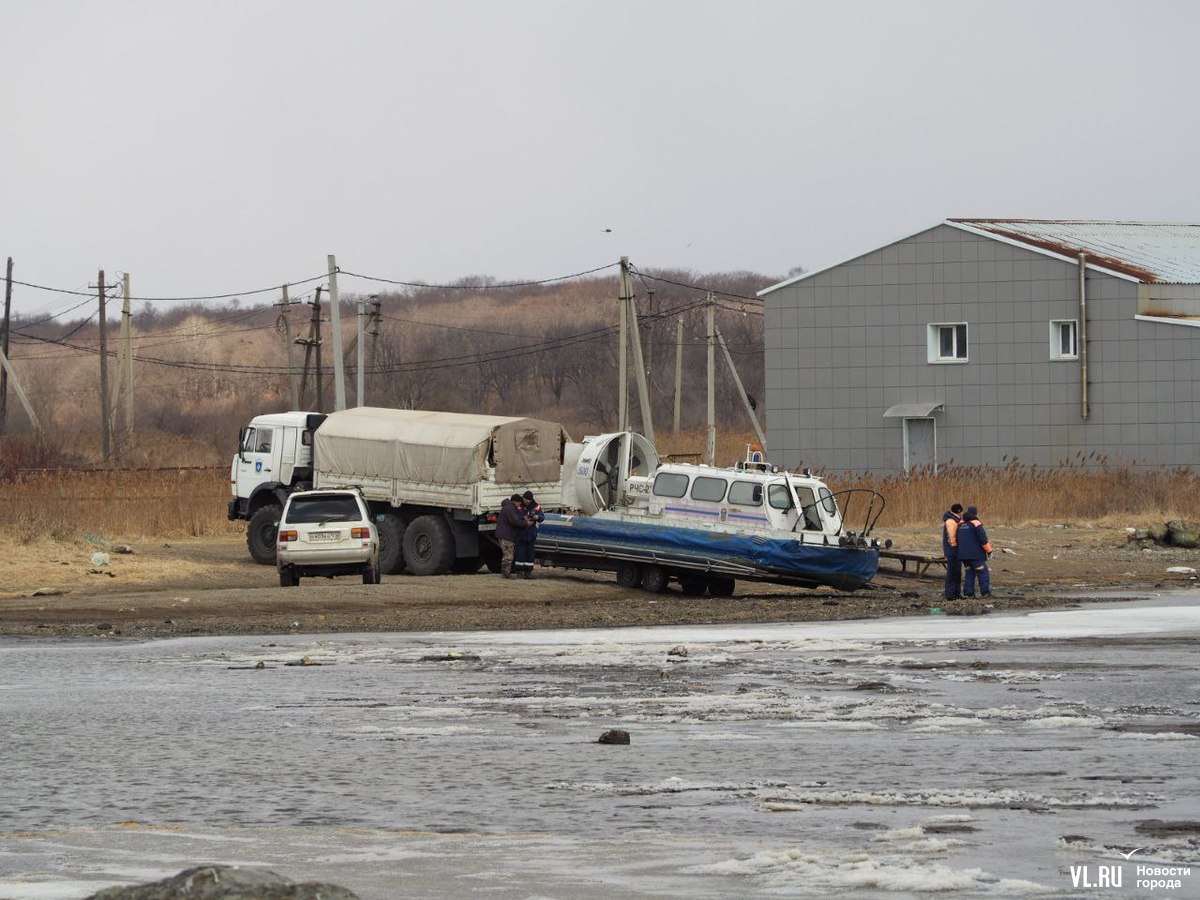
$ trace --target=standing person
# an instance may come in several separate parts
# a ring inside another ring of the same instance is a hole
[[[528,524],[520,506],[521,500],[520,495],[515,494],[502,502],[497,520],[496,537],[502,550],[501,569],[502,576],[507,579],[511,577],[517,544]]]
[[[978,579],[982,598],[991,594],[990,577],[987,560],[992,550],[986,531],[979,519],[976,507],[969,506],[957,531],[958,558],[966,569],[962,593],[966,597],[974,597],[975,580]]]
[[[957,530],[962,520],[963,506],[955,502],[943,516],[942,535],[943,554],[946,561],[946,572],[944,586],[944,598],[948,601],[960,600],[962,596],[961,584],[962,572],[958,554],[957,539]]]
[[[538,524],[544,520],[544,514],[541,507],[536,501],[532,492],[527,490],[522,497],[522,510],[525,517],[527,526],[520,536],[517,544],[515,565],[518,572],[526,578],[532,578],[535,560],[535,547]]]

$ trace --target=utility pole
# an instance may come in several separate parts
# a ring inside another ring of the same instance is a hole
[[[684,323],[681,316],[677,321],[677,329],[676,352],[673,433],[678,434],[680,429],[681,409],[682,375],[683,342],[684,334]]]
[[[23,390],[8,358],[10,328],[13,261],[9,256],[7,262],[3,329],[0,333],[0,434],[5,433],[7,409],[7,392],[11,375],[11,386],[18,399],[39,436],[42,434],[41,426],[28,399]]]
[[[620,260],[619,291],[620,317],[619,325],[618,396],[618,431],[627,431],[629,427],[628,404],[628,374],[627,370],[628,324],[628,297],[633,293],[629,282],[628,259],[625,255]]]
[[[5,353],[0,350],[0,371],[11,376],[11,387],[25,410],[36,431],[41,435],[41,427],[32,407],[20,384],[15,372],[11,370],[11,365]]]
[[[765,452],[767,448],[766,437],[760,425],[755,411],[746,392],[722,333],[714,325],[714,330],[742,401],[759,441],[761,450]]]
[[[706,376],[707,398],[707,421],[705,458],[709,466],[715,465],[715,445],[716,439],[715,406],[715,302],[713,295],[710,291],[707,297],[706,319],[707,345]]]
[[[309,337],[305,339],[297,339],[297,342],[305,346],[305,354],[299,390],[299,406],[304,407],[309,379],[312,369],[311,362],[315,353],[316,372],[313,402],[318,412],[324,412],[321,372],[321,353],[320,296],[324,286],[317,286],[312,304],[313,309],[310,324]]]
[[[105,306],[106,302],[105,271],[100,269],[98,276],[99,313],[98,317],[99,335],[101,414],[102,440],[103,461],[108,463],[111,453],[110,404],[108,374],[106,319]]]
[[[318,286],[315,293],[311,338],[315,359],[315,396],[318,413],[325,413],[325,403],[324,384],[322,374],[322,345],[323,341],[321,333],[321,306],[320,297],[324,286]]]
[[[364,361],[366,300],[360,295],[357,301],[356,332],[356,352],[355,356],[356,370],[356,406],[361,407],[365,405],[365,370]]]
[[[646,305],[648,319],[644,326],[647,333],[647,339],[643,346],[643,351],[647,381],[651,394],[653,394],[654,382],[654,351],[656,343],[655,336],[658,329],[658,323],[655,317],[654,298],[655,291],[647,287],[646,293],[647,300]]]
[[[376,295],[371,295],[371,308],[369,323],[371,340],[368,359],[370,368],[374,375],[379,375],[376,371],[378,359],[378,339],[380,335],[381,317],[381,302]]]
[[[289,288],[286,283],[282,287],[281,311],[280,316],[284,329],[286,353],[286,362],[288,374],[290,408],[295,411],[300,409],[298,380],[298,376],[294,366],[294,346],[291,333]]]
[[[639,403],[642,414],[642,424],[645,435],[651,444],[655,443],[654,431],[650,406],[646,369],[644,363],[638,323],[638,318],[631,288],[628,301],[629,309],[629,319],[633,348],[634,364],[636,368]]]
[[[117,361],[118,365],[115,396],[116,406],[123,411],[123,422],[116,442],[118,459],[123,459],[132,441],[134,417],[133,406],[132,330],[130,303],[130,274],[122,273],[122,318],[120,328],[120,344]]]
[[[331,318],[331,329],[334,359],[334,382],[335,410],[346,410],[345,381],[340,309],[340,297],[337,281],[337,269],[335,256],[331,254],[327,257],[329,276],[329,283]]]
[[[0,332],[0,356],[7,359],[9,351],[13,263],[12,257],[8,257],[7,261],[4,312],[2,328]],[[0,434],[4,433],[6,428],[8,371],[6,366],[0,366]]]
[[[320,310],[320,297],[322,288],[318,287],[316,291],[315,306],[314,312],[315,322],[314,352],[315,356],[315,392],[318,412],[322,413],[326,412],[325,391],[325,383],[323,373],[323,348],[322,325]]]

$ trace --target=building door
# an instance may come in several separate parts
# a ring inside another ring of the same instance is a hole
[[[904,418],[904,466],[906,474],[916,467],[929,467],[935,475],[937,471],[935,419],[931,418]]]

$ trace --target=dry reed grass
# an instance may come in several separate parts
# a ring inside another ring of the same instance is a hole
[[[936,523],[952,502],[978,506],[985,524],[1015,526],[1047,521],[1123,525],[1193,517],[1200,506],[1200,476],[1188,469],[1137,471],[1123,466],[1053,469],[1014,464],[1004,467],[943,467],[936,476],[927,471],[905,476],[835,476],[827,479],[832,489],[869,488],[883,495],[887,503],[879,525],[898,527]],[[230,486],[224,467],[171,470],[53,470],[20,473],[14,482],[0,484],[0,528],[24,545],[41,539],[74,540],[90,533],[114,540],[153,537],[198,537],[239,533],[242,525],[225,519]],[[704,431],[667,432],[658,437],[660,453],[680,458],[690,454],[699,462],[704,448]],[[742,458],[754,434],[729,432],[718,435],[717,463],[723,466]]]
[[[228,475],[223,468],[167,470],[48,470],[19,473],[15,481],[0,484],[0,527],[23,545],[42,539],[73,540],[91,533],[109,538],[196,537],[238,532],[239,525],[226,520],[226,504],[229,497]]]
[[[660,425],[655,435],[656,447],[661,457],[671,457],[674,462],[703,462],[706,442],[706,432],[702,429],[682,430],[676,434]],[[752,431],[741,432],[729,430],[717,430],[715,462],[719,466],[730,466],[736,461],[745,459],[747,445],[756,440]]]
[[[1045,468],[1012,463],[1004,467],[942,467],[936,475],[926,470],[906,476],[858,476],[836,480],[838,488],[871,488],[884,496],[887,505],[879,524],[901,526],[940,521],[942,512],[955,502],[977,507],[985,524],[1018,526],[1039,522],[1091,523],[1101,525],[1121,525],[1194,517],[1200,501],[1200,476],[1186,468],[1137,471],[1128,466]]]

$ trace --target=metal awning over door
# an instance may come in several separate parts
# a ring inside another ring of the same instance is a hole
[[[944,412],[944,404],[940,402],[916,402],[896,404],[890,407],[883,413],[883,418],[924,418],[938,412]]]

